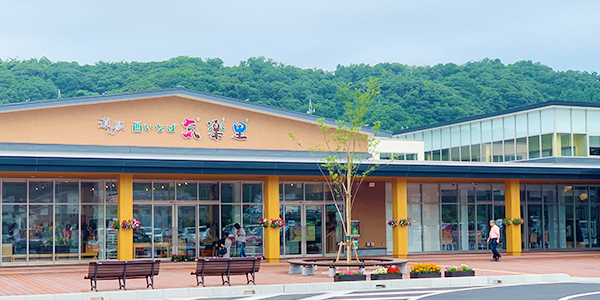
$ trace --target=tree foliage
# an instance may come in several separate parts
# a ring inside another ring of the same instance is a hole
[[[369,78],[387,72],[386,76],[380,79],[381,92],[370,107],[364,118],[368,124],[380,119],[383,129],[393,131],[446,121],[541,102],[557,100],[600,103],[600,75],[595,72],[565,71],[557,72],[546,66],[529,61],[521,61],[507,65],[496,59],[489,59],[457,65],[452,63],[429,66],[409,66],[397,63],[383,63],[372,66],[363,64],[338,67],[332,72],[315,69],[304,69],[280,63],[261,57],[252,57],[236,66],[226,67],[219,58],[205,59],[182,56],[165,61],[141,63],[137,62],[98,62],[93,65],[81,65],[75,62],[52,62],[46,58],[25,60],[0,60],[0,103],[9,103],[57,98],[59,88],[63,98],[123,92],[170,88],[181,86],[198,91],[230,97],[306,113],[311,98],[317,115],[335,119],[346,118],[344,102],[336,97],[337,87],[349,82],[360,84],[368,82]]]

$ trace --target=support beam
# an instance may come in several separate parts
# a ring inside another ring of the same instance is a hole
[[[392,218],[398,220],[403,219],[408,217],[407,212],[407,183],[406,178],[392,178]],[[406,259],[408,252],[408,227],[400,226],[395,226],[393,229],[393,252],[394,258],[401,258]]]
[[[521,218],[520,189],[520,184],[518,179],[505,180],[505,217],[511,220],[517,218]],[[520,256],[522,251],[521,232],[521,225],[505,225],[506,229],[506,248],[508,256]]]
[[[275,219],[280,218],[279,189],[279,176],[267,176],[264,181],[264,193],[265,197],[264,202],[264,216],[268,219]],[[278,263],[280,258],[280,230],[275,228],[268,227],[264,229],[265,259],[267,263]]]
[[[118,177],[118,219],[120,223],[124,219],[128,220],[133,218],[133,174],[120,174]],[[118,229],[118,260],[123,261],[132,260],[134,251],[133,244],[133,230],[128,230]],[[151,224],[144,224],[144,226],[148,226]]]

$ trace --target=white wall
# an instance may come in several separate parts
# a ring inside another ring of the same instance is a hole
[[[410,140],[391,138],[378,138],[379,143],[376,148],[376,150],[371,152],[373,155],[373,159],[378,160],[379,158],[379,153],[417,153],[417,161],[424,161],[424,144],[423,140]]]

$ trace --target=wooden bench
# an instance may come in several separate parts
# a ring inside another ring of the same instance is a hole
[[[149,260],[151,261],[118,261],[96,262],[90,262],[89,265],[88,275],[83,278],[90,280],[91,290],[97,290],[97,280],[119,280],[119,289],[123,288],[126,291],[126,279],[146,278],[147,288],[151,286],[154,290],[154,276],[158,275],[160,267],[160,261]]]
[[[261,259],[254,257],[245,257],[243,258],[212,258],[198,259],[197,262],[196,271],[191,273],[191,275],[196,275],[197,286],[201,284],[205,286],[204,276],[221,276],[223,286],[226,282],[230,287],[230,275],[246,275],[248,285],[251,281],[255,286],[255,273],[259,271]],[[252,278],[250,280],[250,274]]]

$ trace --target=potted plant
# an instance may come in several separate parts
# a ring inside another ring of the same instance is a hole
[[[191,255],[187,254],[183,254],[179,255],[177,254],[173,254],[171,258],[172,261],[191,261],[193,259]]]
[[[471,276],[475,276],[475,271],[467,266],[468,265],[463,264],[459,267],[454,266],[450,267],[446,267],[444,274],[445,277],[456,277]]]
[[[342,270],[344,271],[339,271],[334,277],[334,282],[343,281],[357,281],[366,280],[366,275],[364,275],[361,271],[357,270]]]
[[[520,225],[524,223],[524,220],[520,218],[515,218],[512,222],[513,225]]]
[[[399,267],[390,266],[388,267],[382,267],[372,272],[370,276],[372,281],[373,280],[377,280],[398,279],[402,279],[402,274]]]
[[[512,220],[511,220],[508,218],[504,218],[503,220],[503,224],[506,225],[510,225],[512,224]]]
[[[417,263],[411,267],[410,278],[437,278],[441,277],[441,268],[435,264]]]

